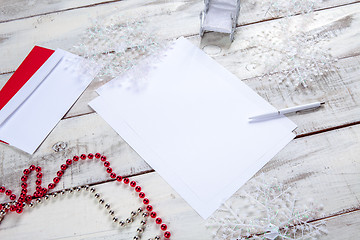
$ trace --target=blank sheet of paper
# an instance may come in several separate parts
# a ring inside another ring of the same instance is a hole
[[[100,96],[89,104],[99,113],[139,155],[153,167],[204,219],[208,217],[228,198],[237,190],[294,137],[292,130],[297,126],[285,117],[269,121],[249,124],[247,118],[255,113],[267,112],[275,109],[252,90],[233,75],[204,53],[185,39],[181,38],[175,42],[164,58],[146,76],[146,85],[141,88],[133,88],[124,86],[123,79],[116,79],[97,90]]]

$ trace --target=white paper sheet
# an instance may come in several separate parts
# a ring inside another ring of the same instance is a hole
[[[32,154],[56,125],[78,98],[90,83],[95,76],[97,67],[91,64],[82,58],[62,50],[58,49],[52,55],[23,87],[8,103],[4,108],[3,118],[0,127],[0,139],[28,153]]]
[[[115,79],[98,90],[100,97],[91,102],[90,106],[101,115],[138,154],[146,161],[204,218],[208,217],[228,198],[251,177],[295,136],[292,131],[297,126],[286,118],[249,124],[247,118],[255,113],[276,110],[242,82],[199,49],[183,38],[178,40],[167,53],[162,62],[146,76],[147,85],[142,88],[125,87],[122,79]]]

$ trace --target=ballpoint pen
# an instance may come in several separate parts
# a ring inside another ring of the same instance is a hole
[[[290,113],[317,108],[326,103],[324,102],[316,102],[308,104],[292,107],[283,109],[276,111],[271,112],[249,117],[249,122],[262,121],[282,116],[285,114]]]

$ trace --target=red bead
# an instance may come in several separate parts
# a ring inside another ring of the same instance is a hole
[[[21,177],[21,181],[26,182],[28,178],[26,175],[24,175]]]
[[[37,174],[37,178],[42,178],[43,176],[44,175],[40,172],[38,173]]]
[[[59,177],[63,176],[64,172],[61,170],[57,172],[57,176]]]
[[[150,205],[149,205],[146,207],[147,211],[151,212],[153,209],[154,208]]]
[[[145,197],[145,193],[141,192],[140,191],[139,196],[140,198],[144,198]]]
[[[11,199],[9,200],[15,200],[16,199],[16,195],[15,194],[11,194],[9,198]]]
[[[23,194],[26,194],[27,192],[27,188],[26,190],[25,188],[21,190],[22,195]]]
[[[41,179],[38,179],[35,181],[36,185],[41,185],[42,182]]]
[[[109,167],[110,165],[111,164],[107,161],[105,161],[104,164],[105,167]]]
[[[135,189],[136,192],[140,192],[141,191],[141,187],[140,186],[136,186]]]
[[[100,158],[101,156],[101,154],[100,153],[96,153],[95,156],[95,158]]]
[[[164,233],[164,237],[166,238],[170,238],[171,237],[171,233],[167,231],[167,232]]]
[[[4,191],[6,190],[5,187],[1,186],[0,189],[0,193],[6,192]]]
[[[88,157],[89,159],[93,159],[94,155],[90,153],[89,152]]]
[[[30,170],[28,169],[24,169],[23,173],[27,175],[28,174],[30,173]]]
[[[16,206],[18,208],[22,208],[23,206],[23,201],[21,201],[17,203]]]
[[[54,183],[59,183],[60,179],[61,178],[55,177],[53,180]]]
[[[23,209],[24,208],[19,208],[17,210],[16,208],[16,212],[19,214],[22,213]]]
[[[135,181],[131,181],[130,184],[131,187],[135,187],[136,186],[136,182]]]
[[[166,224],[162,224],[160,228],[161,228],[161,230],[165,231],[167,229],[167,225]]]
[[[25,200],[26,195],[24,194],[20,195],[20,196],[18,200],[20,202],[24,202]]]
[[[0,212],[3,208],[3,205],[1,203],[0,206]]]
[[[35,169],[36,172],[41,172],[41,167],[37,166]]]
[[[81,154],[80,157],[83,161],[84,160],[86,159],[86,155],[85,154]]]
[[[162,223],[162,219],[160,218],[156,218],[155,222],[157,223],[155,224],[161,224]]]
[[[36,186],[36,191],[39,191],[43,188],[41,186]]]
[[[13,205],[11,206],[10,207],[10,211],[16,211],[17,207]]]
[[[35,165],[31,165],[29,168],[30,172],[31,171],[35,170]]]
[[[78,161],[79,159],[79,157],[78,156],[74,156],[73,159],[74,161]]]
[[[71,165],[72,164],[72,160],[71,159],[67,159],[66,162],[67,165]]]
[[[27,195],[25,198],[26,202],[30,202],[32,200],[32,196],[31,195]]]
[[[111,173],[112,172],[112,168],[109,167],[106,169],[107,173]]]
[[[46,194],[48,190],[46,188],[42,188],[41,192],[45,195]]]
[[[143,199],[143,203],[147,205],[148,203],[149,205],[149,199],[145,198]],[[140,194],[139,193],[139,195],[140,195]]]
[[[12,191],[10,190],[6,190],[5,193],[8,197],[9,196],[12,194]]]
[[[119,183],[120,182],[122,181],[122,177],[121,176],[117,176],[116,179]]]
[[[131,181],[127,178],[124,178],[123,181],[126,185],[127,184]]]
[[[112,172],[110,175],[111,178],[116,178],[116,174]]]
[[[60,170],[66,170],[67,169],[67,165],[66,164],[62,164],[60,168],[62,169]]]
[[[156,212],[151,212],[150,214],[151,218],[156,218],[157,215]]]
[[[55,188],[55,184],[51,183],[49,185],[48,183],[48,188],[51,189]]]
[[[101,161],[106,161],[107,157],[106,159],[106,156],[102,156],[101,159]]]

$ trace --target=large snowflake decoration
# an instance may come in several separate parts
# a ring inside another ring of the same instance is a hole
[[[139,20],[125,21],[119,17],[110,17],[112,18],[98,19],[93,22],[92,26],[87,29],[80,43],[74,47],[74,51],[78,54],[101,65],[102,69],[98,76],[100,80],[107,78],[113,78],[132,68],[141,60],[154,53],[158,52],[166,45],[164,41],[159,40],[154,33],[150,32],[146,27],[146,22]]]
[[[208,221],[208,226],[213,232],[214,239],[238,240],[249,239],[266,239],[271,240],[278,239],[316,239],[317,236],[326,233],[325,225],[324,221],[318,220],[314,220],[321,217],[320,213],[322,208],[316,206],[311,200],[305,205],[298,202],[296,198],[291,192],[291,187],[287,187],[280,183],[275,179],[270,181],[262,176],[251,180],[242,192],[235,195],[216,212]]]

